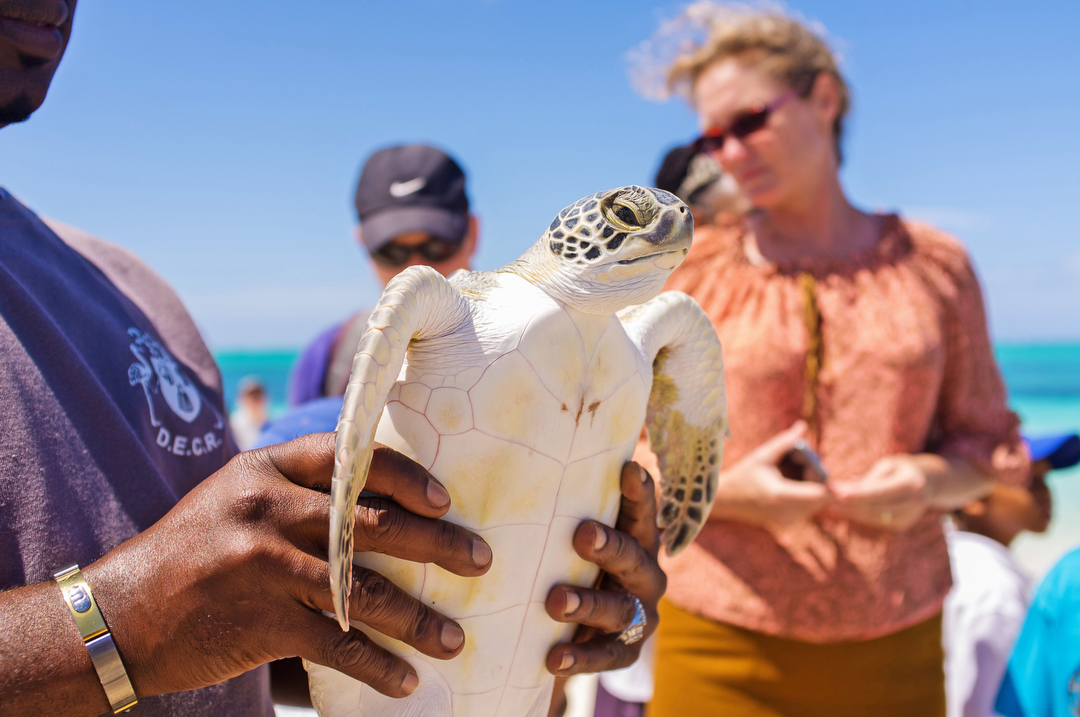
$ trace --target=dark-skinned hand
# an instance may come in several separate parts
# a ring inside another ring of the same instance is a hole
[[[645,638],[655,632],[658,622],[657,605],[666,588],[666,577],[656,561],[661,540],[656,525],[656,502],[653,479],[638,464],[631,462],[624,466],[621,476],[622,502],[614,530],[592,519],[581,523],[574,535],[574,549],[581,557],[599,565],[603,571],[597,590],[568,585],[558,585],[551,590],[546,601],[546,611],[556,621],[581,625],[571,642],[554,645],[547,657],[547,669],[558,677],[623,668],[633,663],[639,655],[644,639],[628,646],[616,638],[631,623],[634,613],[633,595],[640,600],[647,616]]]
[[[82,570],[110,627],[138,697],[181,691],[219,683],[275,659],[296,656],[339,670],[390,696],[404,696],[417,687],[417,676],[406,662],[375,645],[357,629],[346,633],[322,611],[332,611],[326,558],[330,502],[328,494],[334,459],[334,434],[313,434],[288,443],[240,454],[187,495],[157,523]],[[356,551],[373,550],[415,562],[431,562],[462,576],[482,575],[491,565],[491,550],[477,535],[438,519],[450,506],[449,494],[420,465],[381,445],[376,449],[366,488],[386,498],[362,498],[356,510]],[[435,612],[372,571],[355,568],[349,616],[434,657],[448,659],[459,653],[465,634],[455,622]],[[47,584],[41,587],[46,598],[55,591],[55,602],[63,609],[58,591]],[[89,715],[104,711],[85,705]],[[78,640],[69,616],[66,625]]]

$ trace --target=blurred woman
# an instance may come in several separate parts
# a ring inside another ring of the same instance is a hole
[[[664,565],[670,581],[658,632],[656,688],[649,717],[699,715],[945,715],[940,609],[952,579],[938,515],[984,495],[995,478],[1022,479],[1027,462],[991,351],[979,285],[961,244],[938,230],[891,215],[865,212],[850,203],[838,179],[843,122],[849,106],[849,90],[825,41],[789,16],[698,3],[682,19],[704,31],[702,41],[682,47],[667,75],[669,89],[683,90],[700,117],[703,133],[696,145],[736,180],[753,211],[695,234],[694,248],[666,287],[690,292],[709,313],[723,342],[732,430],[712,516],[694,545]],[[817,451],[829,473],[828,483],[786,478],[779,466],[800,441]]]

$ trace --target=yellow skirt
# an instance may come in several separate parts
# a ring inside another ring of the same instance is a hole
[[[774,637],[711,621],[661,601],[656,659],[655,694],[646,712],[647,717],[696,717],[710,715],[736,717],[944,717],[946,711],[940,616],[892,635],[864,642],[818,645]]]

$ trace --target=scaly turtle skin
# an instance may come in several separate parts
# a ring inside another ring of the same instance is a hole
[[[387,286],[359,345],[337,431],[337,456],[333,478],[330,549],[331,587],[339,623],[346,629],[352,562],[373,569],[461,624],[468,638],[462,654],[448,661],[435,660],[358,622],[353,625],[413,665],[421,681],[413,695],[397,701],[330,669],[309,665],[313,701],[322,716],[396,715],[478,717],[546,715],[553,682],[544,662],[551,645],[570,638],[575,626],[554,622],[543,608],[548,591],[558,583],[593,585],[599,569],[575,555],[571,537],[582,520],[593,518],[612,525],[620,503],[620,468],[631,457],[644,422],[661,468],[663,544],[672,555],[691,543],[711,509],[726,432],[726,411],[720,343],[705,313],[685,293],[659,293],[668,275],[684,258],[692,239],[692,218],[685,205],[668,192],[633,186],[594,194],[561,211],[537,243],[518,260],[495,272],[457,272],[448,281],[427,266],[406,269]],[[364,485],[375,439],[420,462],[445,485],[453,500],[447,518],[481,535],[491,546],[495,561],[486,576],[464,579],[440,568],[352,550],[353,508]]]

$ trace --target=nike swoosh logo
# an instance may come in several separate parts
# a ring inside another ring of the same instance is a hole
[[[419,177],[403,182],[394,182],[390,184],[389,191],[392,196],[400,198],[415,193],[424,187],[427,180],[423,177]]]

